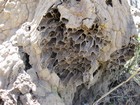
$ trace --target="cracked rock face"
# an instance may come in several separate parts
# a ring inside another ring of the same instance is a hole
[[[99,81],[101,81],[104,75],[110,75],[104,71],[110,71],[116,69],[122,68],[126,61],[133,57],[135,45],[132,38],[136,33],[135,27],[128,3],[124,0],[62,0],[64,1],[56,0],[10,0],[0,0],[0,36],[1,34],[0,43],[0,82],[0,104],[11,105],[46,105],[47,102],[50,105],[85,105],[80,96],[92,98],[85,103],[93,103],[94,98],[84,94]],[[103,82],[99,82],[100,85]]]

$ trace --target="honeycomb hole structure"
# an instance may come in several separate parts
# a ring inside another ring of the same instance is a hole
[[[47,68],[51,71],[54,71],[59,77],[61,81],[65,84],[69,83],[69,82],[73,83],[76,81],[83,81],[83,74],[91,69],[92,65],[95,61],[99,54],[102,48],[108,44],[109,42],[108,40],[104,38],[104,36],[99,28],[99,24],[96,20],[93,24],[92,28],[88,30],[85,30],[81,28],[78,29],[66,28],[66,23],[67,25],[68,20],[64,18],[60,18],[61,16],[57,8],[51,8],[46,14],[43,18],[37,30],[41,32],[41,39],[40,46],[42,50],[41,56],[42,60],[41,63],[43,68]],[[95,72],[93,75],[94,76]]]

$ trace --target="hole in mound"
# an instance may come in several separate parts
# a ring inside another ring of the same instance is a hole
[[[64,45],[66,44],[62,41],[59,41],[58,44],[60,45]]]
[[[33,67],[31,65],[29,62],[29,55],[27,53],[23,53],[25,54],[25,61],[24,62],[25,66],[25,70],[27,70]]]
[[[58,9],[53,9],[52,14],[55,19],[59,21],[60,19],[61,14],[59,13]]]
[[[25,27],[26,32],[27,31],[30,31],[31,30],[31,26],[29,25]]]
[[[58,9],[54,9],[53,12],[57,14],[58,13],[59,13]]]
[[[0,101],[0,105],[4,105],[4,102],[1,98]]]
[[[62,22],[65,23],[69,22],[68,21],[66,18],[62,18]]]
[[[56,33],[53,31],[52,30],[49,34],[50,37],[56,37]]]
[[[119,0],[119,3],[122,4],[122,0]]]
[[[48,12],[46,15],[47,18],[52,18],[53,17],[51,13]]]
[[[48,43],[48,47],[49,45],[50,47],[54,44],[56,43],[56,38],[52,38]]]
[[[92,25],[91,31],[92,29],[93,31],[93,33],[98,33],[99,29],[99,24],[95,23]]]
[[[31,66],[30,61],[29,57],[30,57],[27,53],[23,51],[23,47],[21,46],[19,46],[19,52],[22,60],[23,60],[25,67],[25,71],[26,71],[31,68],[32,68],[32,64]]]
[[[96,70],[93,74],[93,78],[98,72],[98,70]]]
[[[58,60],[56,60],[53,65],[53,67],[57,65],[58,64]]]
[[[113,6],[112,0],[106,0],[106,4],[111,6],[112,8]]]
[[[79,2],[82,0],[75,0]]]
[[[76,51],[79,52],[80,50],[80,44],[75,44],[74,46]]]
[[[80,40],[84,40],[86,37],[85,33],[84,35],[83,33],[79,38]]]
[[[41,31],[43,30],[47,27],[43,26],[40,26],[36,28],[38,29],[36,30]]]
[[[60,72],[60,76],[62,81],[66,78],[69,73],[69,71],[68,70],[64,70],[61,74]]]
[[[53,52],[52,51],[51,58],[55,58],[57,55],[57,53]]]

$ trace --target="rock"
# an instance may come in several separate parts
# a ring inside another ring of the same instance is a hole
[[[102,80],[105,74],[111,77],[109,74],[105,73],[115,69],[119,69],[129,59],[134,56],[135,43],[133,42],[132,38],[137,32],[130,10],[130,6],[126,0],[62,0],[14,0],[12,1],[0,0],[0,37],[0,66],[0,98],[5,105],[76,105],[88,105],[88,103],[93,103],[93,97],[84,93],[88,92],[94,86],[96,86],[97,82]],[[89,102],[83,102],[83,97],[87,97]],[[99,82],[100,86],[104,83]],[[81,91],[82,96],[79,95]]]

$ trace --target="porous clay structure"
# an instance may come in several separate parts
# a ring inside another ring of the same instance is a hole
[[[0,14],[2,18],[0,22],[1,41],[0,50],[0,64],[2,65],[0,68],[0,94],[1,104],[8,105],[85,105],[85,103],[93,103],[94,99],[95,98],[83,93],[88,93],[90,89],[93,89],[94,85],[96,90],[97,82],[104,84],[102,79],[106,78],[105,74],[109,76],[108,71],[116,70],[123,67],[124,63],[133,56],[135,45],[132,39],[136,33],[136,29],[130,12],[130,8],[126,0],[19,0],[2,0],[0,3],[2,5],[0,8]],[[90,97],[88,101],[81,100],[80,95],[83,97]],[[8,29],[3,28],[9,26]],[[112,77],[106,81],[110,81]]]

